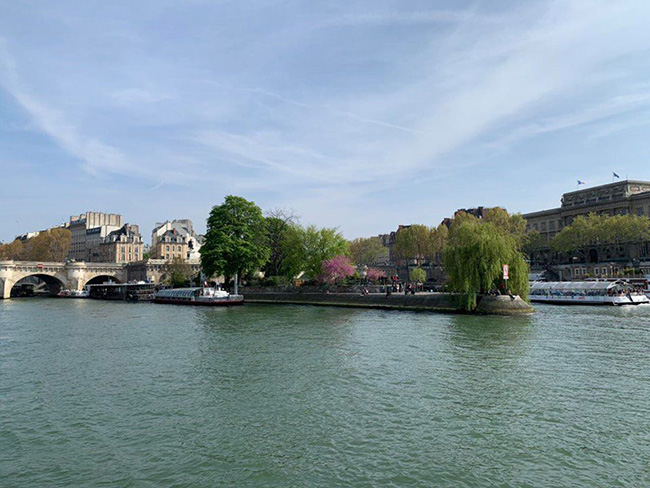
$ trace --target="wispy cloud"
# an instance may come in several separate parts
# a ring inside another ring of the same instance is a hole
[[[646,27],[650,3],[632,0],[613,2],[583,0],[512,2],[497,7],[488,2],[461,9],[453,2],[443,2],[438,10],[409,7],[398,2],[329,2],[327,6],[296,2],[242,2],[174,4],[109,2],[96,9],[80,4],[70,16],[71,3],[59,2],[43,7],[37,20],[26,7],[0,8],[0,28],[6,41],[0,45],[0,86],[30,118],[36,128],[54,142],[68,161],[105,182],[106,189],[130,197],[143,189],[152,193],[162,191],[190,214],[216,202],[223,194],[238,191],[273,208],[281,204],[297,208],[307,221],[332,221],[331,212],[338,212],[345,229],[388,230],[397,214],[386,195],[417,196],[423,207],[411,211],[435,222],[465,198],[490,199],[493,193],[483,190],[485,174],[475,177],[498,151],[500,162],[493,177],[510,178],[507,168],[520,167],[540,152],[526,149],[529,144],[588,127],[588,137],[577,136],[572,145],[557,150],[574,151],[577,144],[597,144],[615,136],[623,148],[627,130],[647,121],[650,32]],[[462,179],[463,188],[447,194],[439,189]],[[376,217],[364,208],[384,209]],[[569,177],[560,170],[554,178]],[[52,168],[52,178],[63,178]],[[590,154],[590,165],[599,161]]]

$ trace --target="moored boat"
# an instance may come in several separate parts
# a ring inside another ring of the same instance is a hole
[[[187,288],[165,289],[157,291],[153,298],[153,303],[191,305],[204,306],[218,306],[241,305],[244,301],[243,295],[232,295],[227,292],[213,288],[205,288],[197,287],[195,288]]]
[[[89,298],[89,290],[85,288],[86,289],[80,290],[69,290],[65,289],[60,291],[56,296],[60,298]]]
[[[639,289],[626,282],[620,281],[594,281],[572,282],[536,282],[531,285],[529,299],[533,302],[560,304],[603,305],[637,305],[650,303],[650,299]]]

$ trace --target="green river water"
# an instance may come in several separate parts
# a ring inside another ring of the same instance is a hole
[[[534,316],[508,318],[291,306],[248,305],[226,309],[54,299],[0,300],[0,487],[118,486],[123,487],[200,486],[265,487],[434,487],[577,487],[650,486],[650,305],[631,308],[538,306]]]

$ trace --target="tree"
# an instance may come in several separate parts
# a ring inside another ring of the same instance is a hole
[[[270,212],[265,219],[265,228],[267,243],[269,250],[269,258],[262,268],[267,277],[274,276],[280,276],[284,274],[284,262],[287,257],[285,250],[285,241],[293,225],[297,224],[298,219],[292,212],[281,209],[277,209]]]
[[[236,274],[240,275],[259,268],[265,264],[269,256],[269,250],[265,233],[264,219],[260,208],[252,202],[237,196],[226,196],[223,205],[214,206],[207,221],[207,230],[204,244],[200,250],[202,268],[207,276],[222,274],[229,279]]]
[[[521,244],[509,229],[499,228],[494,223],[468,219],[462,223],[451,227],[449,242],[445,250],[444,262],[450,288],[454,291],[462,294],[464,308],[470,310],[476,307],[477,295],[503,286],[502,273],[502,266],[508,263],[510,270],[510,278],[508,284],[513,293],[527,300],[529,271],[525,257],[520,249]]]
[[[448,241],[449,235],[449,230],[446,225],[441,224],[436,228],[430,228],[430,241],[428,249],[427,258],[430,263],[442,264],[442,256],[444,248]]]
[[[426,280],[426,273],[422,268],[418,267],[411,270],[410,275],[410,281],[418,283],[424,283]]]
[[[483,219],[484,222],[494,224],[496,228],[506,231],[518,241],[519,245],[523,245],[526,237],[526,221],[521,214],[514,214],[510,215],[505,209],[498,207],[494,207],[487,210]]]
[[[25,241],[16,240],[11,243],[0,246],[0,259],[8,259],[30,261],[40,261],[61,262],[65,260],[69,252],[71,241],[71,233],[68,229],[60,228],[56,228],[41,232],[39,234]]]
[[[339,283],[344,279],[355,274],[355,268],[348,257],[343,255],[341,255],[322,261],[322,271],[319,280],[328,284],[334,284]]]
[[[551,247],[556,251],[568,254],[575,254],[586,259],[589,247],[600,245],[611,245],[616,247],[625,243],[642,242],[650,240],[650,219],[645,217],[629,215],[617,215],[613,216],[592,214],[585,216],[579,216],[575,218],[571,225],[565,227],[556,235],[551,243]]]
[[[396,235],[393,249],[394,253],[402,259],[408,261],[412,259],[415,260],[418,266],[423,262],[426,257],[431,254],[431,233],[429,228],[423,225],[416,224],[399,230]]]
[[[373,268],[369,268],[366,274],[366,278],[371,282],[376,282],[384,278],[387,276],[385,271]]]
[[[369,238],[361,238],[355,239],[349,242],[349,251],[353,262],[358,265],[371,265],[376,264],[382,260],[382,259],[387,260],[388,256],[388,248],[383,245],[378,237],[373,237]]]
[[[321,275],[323,261],[338,255],[348,255],[348,245],[346,241],[336,228],[318,228],[312,225],[305,228],[298,225],[293,225],[288,230],[283,243],[283,252],[285,256],[283,267],[285,276],[292,278],[304,271],[311,278],[316,278]]]
[[[168,277],[168,282],[174,287],[179,287],[186,286],[192,278],[194,274],[192,266],[188,264],[182,259],[176,256],[172,261],[166,263],[165,268],[165,273]]]
[[[0,245],[0,259],[5,260],[19,260],[23,250],[23,242],[17,239],[10,243]]]

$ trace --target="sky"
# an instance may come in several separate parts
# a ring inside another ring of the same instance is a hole
[[[650,3],[646,0],[413,1],[362,0],[329,1],[254,0],[23,1],[0,0],[0,240],[10,241],[18,234],[53,226],[88,210],[122,213],[126,222],[140,225],[146,243],[156,221],[189,217],[201,232],[210,209],[232,193],[254,201],[266,212],[277,208],[292,209],[304,223],[339,228],[348,239],[386,233],[405,223],[435,225],[459,208],[500,205],[515,213],[558,207],[562,193],[575,190],[578,178],[590,186],[612,182],[612,172],[631,179],[650,180],[650,28]]]

